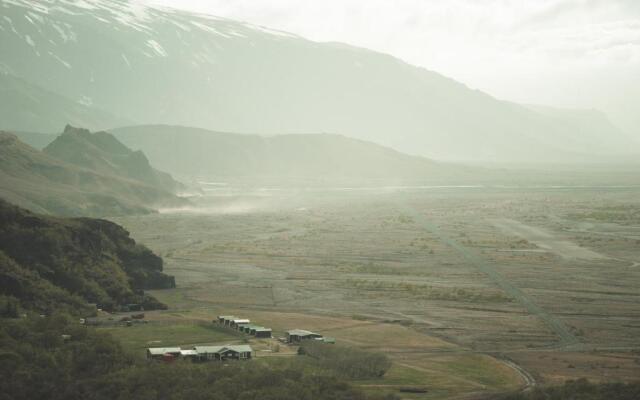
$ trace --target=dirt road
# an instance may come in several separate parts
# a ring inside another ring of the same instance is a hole
[[[603,259],[607,257],[571,242],[560,238],[553,234],[540,228],[530,226],[513,219],[502,218],[492,220],[493,224],[507,234],[514,235],[533,243],[540,248],[560,256],[566,259],[583,259],[587,260],[594,259]]]
[[[402,211],[407,215],[413,218],[415,222],[435,236],[442,242],[456,251],[481,272],[488,276],[492,282],[521,304],[529,313],[536,316],[542,320],[559,338],[561,346],[568,346],[578,344],[578,340],[560,320],[537,305],[523,292],[508,281],[487,262],[469,249],[442,232],[438,227],[433,224],[421,213],[414,208],[401,202],[399,205]]]

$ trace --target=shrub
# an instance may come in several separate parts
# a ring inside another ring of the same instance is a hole
[[[351,347],[329,344],[313,340],[309,340],[302,343],[299,353],[306,355],[316,360],[320,367],[333,371],[342,377],[347,377],[353,379],[361,379],[382,378],[391,366],[391,362],[387,356],[383,354],[370,352]]]

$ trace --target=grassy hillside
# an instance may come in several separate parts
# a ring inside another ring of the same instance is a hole
[[[54,141],[57,135],[50,133],[27,132],[19,131],[12,131],[11,133],[15,135],[19,140],[28,145],[38,150],[42,150],[53,141]]]
[[[64,310],[74,313],[90,312],[91,308],[86,303],[98,303],[103,309],[111,310],[128,303],[141,303],[150,309],[164,306],[152,297],[142,293],[144,289],[175,287],[174,278],[163,273],[163,260],[143,246],[136,243],[122,227],[108,221],[84,218],[78,219],[55,218],[38,215],[0,200],[0,293],[6,301],[7,295],[18,300],[20,308],[45,312]]]
[[[91,133],[85,129],[77,128],[67,125],[63,133],[43,149],[43,153],[68,163],[97,172],[103,175],[119,177],[130,180],[135,180],[159,190],[175,193],[182,185],[174,180],[170,175],[152,168],[144,153],[140,151],[133,151],[121,143],[112,135],[106,132]]]
[[[35,211],[70,216],[110,216],[153,212],[154,206],[183,204],[183,201],[167,191],[161,190],[134,180],[101,174],[93,170],[77,167],[49,156],[23,143],[13,134],[0,131],[0,197]]]
[[[31,400],[37,399],[60,400],[78,399],[91,400],[136,399],[161,400],[331,400],[382,400],[383,396],[368,396],[335,377],[307,374],[293,366],[276,368],[265,366],[256,362],[207,363],[201,364],[187,362],[163,363],[136,362],[133,356],[127,353],[114,337],[80,325],[75,321],[59,315],[45,318],[0,319],[0,376],[0,399]],[[394,400],[393,396],[384,399]],[[63,336],[70,338],[64,341]]]
[[[627,384],[619,383],[591,383],[585,379],[573,381],[568,381],[561,386],[540,387],[528,392],[512,394],[498,397],[497,400],[601,400],[635,400],[640,398],[640,382]]]

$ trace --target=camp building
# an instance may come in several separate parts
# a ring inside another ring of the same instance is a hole
[[[217,319],[218,324],[236,329],[243,333],[255,336],[257,338],[272,338],[272,329],[261,326],[252,324],[250,320],[245,318],[241,318],[236,316],[230,315],[219,315]]]
[[[147,358],[149,359],[170,361],[177,358],[188,359],[195,361],[224,360],[233,359],[239,360],[244,359],[252,359],[253,349],[248,345],[225,345],[221,346],[196,346],[190,349],[182,349],[178,347],[156,348],[147,348]]]
[[[196,359],[200,361],[215,360],[238,359],[252,359],[252,348],[248,345],[225,345],[223,346],[196,346],[192,349],[197,353]]]
[[[229,326],[232,320],[238,319],[238,317],[232,315],[229,315],[225,316],[219,316],[217,317],[218,321],[219,324]]]
[[[229,325],[230,327],[238,329],[237,328],[242,325],[246,325],[250,324],[250,320],[248,319],[240,318],[236,318],[231,320],[230,319]]]
[[[257,338],[271,338],[272,336],[272,329],[263,327],[255,327],[255,328],[251,330],[251,335],[255,336]]]
[[[175,357],[180,356],[182,350],[178,347],[166,347],[162,348],[147,348],[147,359],[161,359],[168,355]]]
[[[319,340],[324,337],[320,334],[319,334],[305,330],[298,329],[294,329],[286,332],[286,338],[287,342],[292,343],[300,342],[304,340],[314,339]]]

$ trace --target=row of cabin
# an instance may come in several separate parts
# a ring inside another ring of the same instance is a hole
[[[253,325],[249,319],[241,318],[234,316],[218,316],[217,320],[219,324],[233,328],[238,330],[244,333],[254,336],[257,338],[272,338],[272,329],[257,325]]]
[[[147,348],[147,358],[156,360],[171,361],[179,358],[192,361],[233,360],[244,360],[252,358],[253,350],[249,345],[225,345],[221,346],[195,346],[190,349],[182,349],[178,347],[158,348]]]

